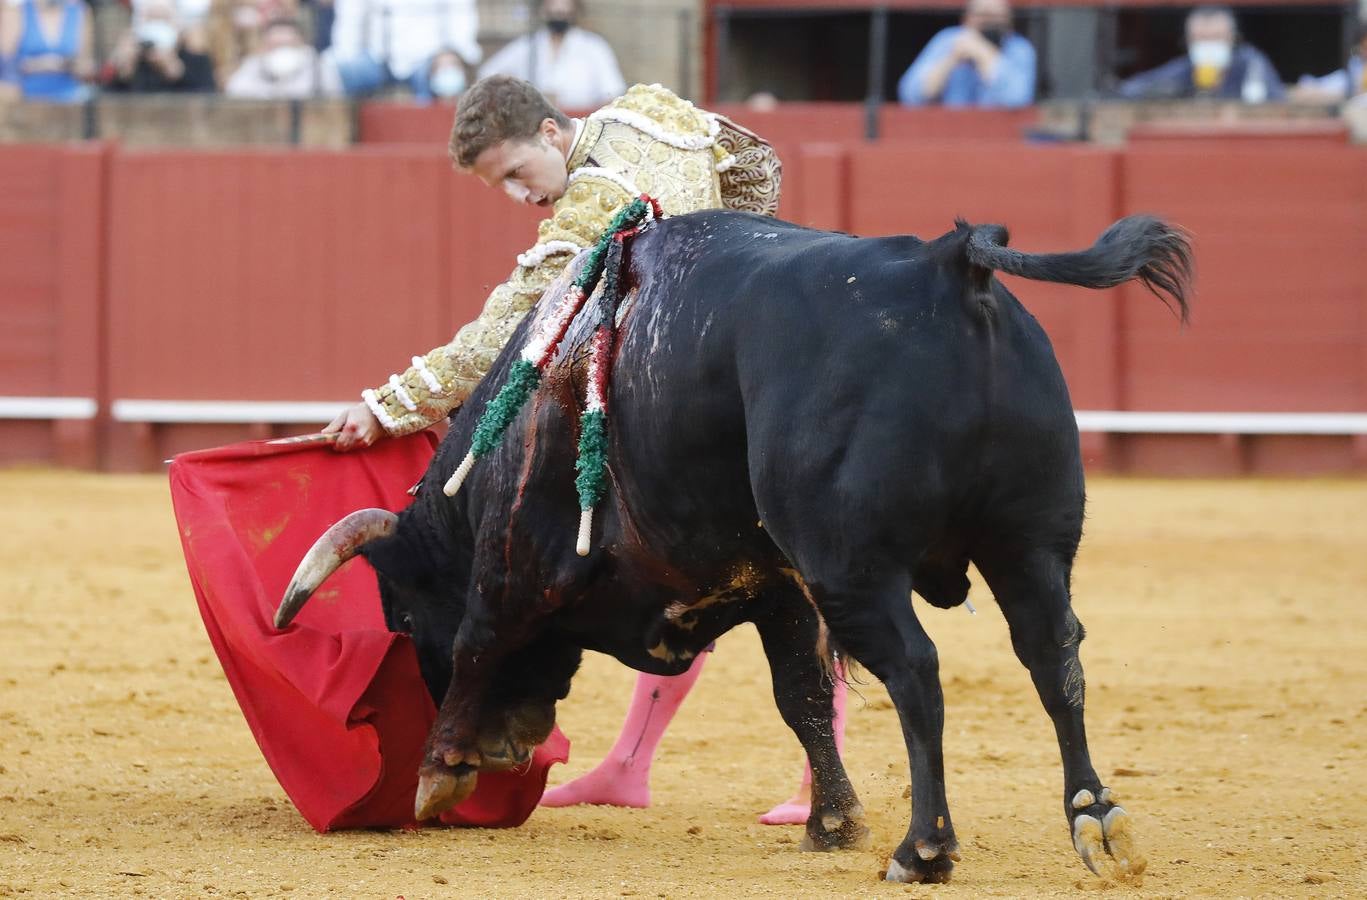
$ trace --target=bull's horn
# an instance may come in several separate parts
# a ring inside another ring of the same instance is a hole
[[[369,541],[392,534],[398,517],[388,510],[370,508],[354,512],[334,524],[317,540],[304,557],[289,584],[274,618],[275,627],[280,630],[288,626],[314,592],[344,563],[353,557]]]

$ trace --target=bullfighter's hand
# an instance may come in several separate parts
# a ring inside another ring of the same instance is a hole
[[[388,436],[383,427],[368,406],[363,402],[347,408],[322,429],[322,434],[337,433],[338,437],[333,446],[334,450],[345,451],[369,446]]]

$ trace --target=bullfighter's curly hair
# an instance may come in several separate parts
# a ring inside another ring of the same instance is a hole
[[[531,83],[510,76],[495,75],[481,79],[460,98],[458,112],[450,139],[449,151],[452,161],[461,168],[470,168],[485,150],[507,140],[531,140],[546,118],[554,119],[562,128],[570,128],[570,120],[550,103]]]

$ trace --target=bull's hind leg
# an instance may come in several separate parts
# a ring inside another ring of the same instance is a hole
[[[777,708],[807,753],[812,775],[811,805],[802,850],[860,849],[867,845],[870,833],[864,824],[864,811],[847,776],[836,746],[833,722],[833,673],[825,670],[817,653],[818,619],[810,604],[794,590],[767,615],[755,620],[769,662]]]
[[[1051,552],[1037,551],[1010,559],[981,560],[978,564],[1008,622],[1014,652],[1029,671],[1042,703],[1053,722],[1061,751],[1064,773],[1063,804],[1075,848],[1090,869],[1098,874],[1111,867],[1119,876],[1138,876],[1146,869],[1146,859],[1134,839],[1129,818],[1112,791],[1102,785],[1090,760],[1084,724],[1084,679],[1078,651],[1085,632],[1071,609],[1068,561]]]
[[[883,682],[898,712],[909,759],[912,788],[912,814],[908,832],[890,859],[886,876],[889,881],[947,883],[960,852],[947,805],[942,745],[944,708],[938,673],[938,653],[913,611],[910,603],[911,581],[906,572],[864,573],[810,580],[810,591],[839,645]]]

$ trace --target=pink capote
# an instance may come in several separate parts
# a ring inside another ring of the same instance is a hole
[[[251,442],[179,455],[170,466],[170,487],[185,558],[206,630],[257,744],[287,795],[314,829],[411,826],[418,768],[435,709],[421,678],[412,641],[385,629],[374,574],[363,559],[352,559],[328,580],[285,632],[274,629],[273,614],[300,560],[319,535],[347,513],[370,506],[398,511],[411,501],[404,491],[422,477],[437,441],[426,432],[356,452],[336,454],[327,444]],[[524,822],[542,797],[550,764],[567,762],[569,741],[556,728],[525,771],[481,774],[475,794],[442,818],[446,824],[512,828]]]

